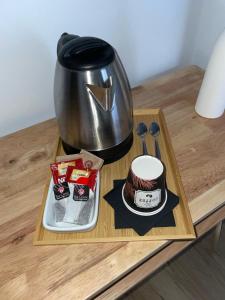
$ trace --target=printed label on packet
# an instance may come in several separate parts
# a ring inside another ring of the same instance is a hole
[[[82,185],[74,184],[74,190],[73,197],[74,201],[87,201],[89,198],[89,187],[86,185]]]
[[[94,190],[96,182],[97,172],[96,170],[88,170],[80,169],[76,167],[68,166],[66,177],[66,181],[70,183],[74,183],[84,185],[86,185],[93,190]]]
[[[71,175],[70,174],[70,179],[71,181],[75,181],[82,177],[87,178],[89,178],[90,172],[86,170],[73,169]]]
[[[59,176],[63,176],[66,175],[67,170],[68,166],[75,166],[75,161],[70,161],[72,162],[62,162],[59,164],[58,165],[58,174]]]
[[[64,183],[56,184],[54,185],[53,188],[54,193],[56,201],[57,200],[59,200],[69,197],[70,193],[70,190],[67,182],[62,182]]]

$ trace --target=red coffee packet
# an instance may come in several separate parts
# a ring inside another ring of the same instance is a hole
[[[66,181],[66,177],[67,169],[69,166],[75,167],[79,169],[82,168],[80,169],[84,168],[83,165],[82,159],[79,159],[75,160],[58,162],[51,164],[50,165],[50,166],[52,173],[54,183],[57,184],[62,183]]]
[[[96,182],[97,172],[97,170],[87,170],[83,168],[79,168],[76,166],[68,166],[67,171],[66,177],[66,181],[70,183],[74,183],[78,184],[87,185],[90,189],[94,190]]]

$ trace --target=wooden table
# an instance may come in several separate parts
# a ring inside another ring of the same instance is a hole
[[[86,244],[55,246],[32,246],[32,238],[35,227],[35,222],[41,203],[41,196],[43,192],[47,174],[48,166],[51,161],[58,131],[55,120],[49,120],[0,139],[0,170],[1,174],[0,193],[0,252],[0,299],[82,299],[91,298],[97,295],[97,299],[114,299],[142,280],[189,245],[191,242],[184,241],[170,242],[166,241],[150,242],[126,242],[95,244]],[[201,118],[194,111],[194,106],[203,75],[202,70],[194,66],[190,66],[184,69],[172,72],[157,79],[147,82],[143,85],[133,89],[133,94],[135,107],[161,107],[164,112],[182,179],[185,191],[190,203],[191,212],[198,236],[202,235],[225,218],[225,139],[225,117],[213,120]]]

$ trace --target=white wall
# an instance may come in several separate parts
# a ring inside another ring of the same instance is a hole
[[[189,13],[187,21],[187,26],[185,34],[185,38],[184,48],[182,52],[182,60],[181,62],[183,65],[188,64],[196,64],[205,69],[206,68],[216,41],[219,36],[225,28],[225,0],[192,0],[192,1],[189,7]]]
[[[132,87],[147,78],[179,65],[188,9],[190,0],[145,0],[141,1],[129,0],[64,0],[58,1],[30,0],[2,0],[0,5],[0,135],[4,135],[47,119],[54,116],[53,95],[53,82],[57,40],[62,32],[67,32],[82,35],[96,36],[104,39],[111,43],[117,50],[127,71]]]

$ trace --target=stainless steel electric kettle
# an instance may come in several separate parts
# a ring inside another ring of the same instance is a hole
[[[114,161],[125,155],[132,145],[133,137],[132,131],[133,127],[133,110],[130,86],[124,69],[116,51],[110,44],[98,38],[90,37],[81,37],[64,33],[58,41],[57,50],[57,60],[55,73],[54,92],[55,107],[56,115],[64,148],[67,153],[75,153],[83,149],[92,152],[102,158],[107,162]]]

